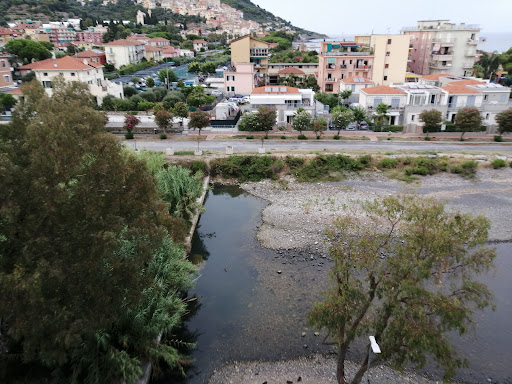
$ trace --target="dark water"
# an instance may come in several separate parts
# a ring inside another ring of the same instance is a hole
[[[284,253],[261,248],[255,238],[261,219],[261,212],[267,203],[234,187],[216,185],[208,194],[205,204],[206,211],[201,217],[193,241],[191,256],[194,260],[204,260],[193,294],[198,297],[195,315],[185,324],[189,332],[196,333],[197,346],[192,355],[195,362],[193,367],[187,371],[189,377],[182,382],[190,384],[204,383],[217,367],[234,360],[271,360],[303,356],[315,352],[332,352],[332,347],[322,346],[320,337],[315,337],[306,324],[306,313],[327,283],[328,262],[312,253]],[[470,368],[460,371],[458,378],[470,382],[487,382],[490,377],[494,383],[512,383],[512,243],[496,244],[497,254],[495,276],[482,276],[482,280],[495,292],[497,311],[478,312],[475,318],[477,325],[476,335],[468,335],[456,339],[455,343],[470,362]],[[153,383],[176,383],[176,379],[163,375]],[[301,332],[307,332],[307,337],[301,337]]]

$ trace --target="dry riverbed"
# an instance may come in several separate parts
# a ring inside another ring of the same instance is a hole
[[[259,289],[270,289],[276,291],[281,298],[280,304],[291,302],[298,296],[307,297],[313,286],[318,291],[326,287],[326,275],[329,263],[323,232],[331,220],[348,209],[357,209],[361,202],[380,197],[402,193],[414,193],[446,202],[447,209],[487,216],[491,221],[490,239],[496,241],[511,241],[512,229],[509,224],[512,216],[512,168],[498,170],[488,169],[479,170],[476,178],[471,180],[445,173],[423,178],[415,183],[409,184],[389,178],[381,173],[374,172],[351,176],[342,182],[332,183],[299,183],[290,178],[277,182],[268,180],[240,185],[244,190],[271,203],[262,212],[262,223],[256,236],[263,247],[278,250],[276,259],[253,264],[258,271],[260,284]],[[250,383],[334,383],[336,367],[333,350],[319,354],[314,354],[310,357],[271,362],[232,362],[217,370],[209,380],[209,384]],[[386,367],[377,367],[372,370],[371,378],[373,383],[435,383],[440,382],[410,373],[401,374]],[[313,330],[304,328],[296,330],[297,338],[303,330],[309,336],[295,341],[319,345],[321,338],[312,336]],[[348,377],[352,375],[356,364],[348,363]],[[308,309],[303,300],[299,299],[297,305],[304,305],[304,312]],[[278,268],[284,271],[276,274]]]

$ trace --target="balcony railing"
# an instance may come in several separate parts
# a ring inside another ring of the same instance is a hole
[[[331,78],[333,77],[329,78],[329,77],[324,80],[327,82],[336,82],[336,78]]]
[[[257,49],[251,48],[250,51],[250,56],[255,57],[259,57],[266,56],[264,57],[268,56],[268,49]]]
[[[354,70],[365,71],[369,71],[367,70],[371,69],[371,65],[362,65],[360,66],[356,66],[355,65]]]
[[[464,55],[470,57],[474,57],[476,54],[476,52],[472,50],[466,50],[464,53]]]
[[[473,39],[468,39],[467,42],[469,45],[475,45],[480,44],[484,42],[485,42],[485,40]]]
[[[446,65],[442,65],[442,63],[436,62],[430,62],[429,65],[429,67],[437,69],[450,69],[452,65],[451,63],[447,63]]]
[[[452,61],[453,57],[451,54],[435,54],[433,55],[432,56],[432,60],[435,61]]]
[[[434,39],[433,38],[432,43],[436,44],[440,44],[442,46],[451,47],[449,46],[454,46],[456,39],[454,38],[442,38],[438,39]]]
[[[369,56],[370,54],[370,52],[336,52],[330,51],[332,52],[327,52],[323,51],[325,52],[321,52],[321,55],[326,56]]]

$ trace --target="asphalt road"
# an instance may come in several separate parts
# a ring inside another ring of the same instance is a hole
[[[264,142],[264,147],[266,151],[284,152],[289,151],[318,152],[325,151],[352,151],[350,150],[391,152],[408,151],[456,152],[491,152],[508,156],[512,156],[512,144],[461,142],[435,142],[413,141],[312,141],[286,140],[272,140]],[[139,149],[146,149],[156,151],[164,151],[168,148],[172,148],[176,151],[195,150],[198,143],[191,138],[191,140],[150,140],[147,136],[142,140],[126,141],[124,145]],[[262,145],[260,140],[238,140],[221,140],[201,141],[199,146],[202,151],[225,152],[227,146],[232,146],[235,152],[257,152]]]

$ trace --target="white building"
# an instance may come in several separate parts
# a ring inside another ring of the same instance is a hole
[[[140,62],[145,56],[145,45],[143,41],[122,39],[103,44],[105,51],[107,63],[112,64],[117,69],[124,65],[135,64]]]
[[[84,59],[78,59],[74,57],[66,56],[59,59],[50,59],[46,60],[40,65],[33,69],[37,80],[41,82],[46,91],[50,96],[52,93],[52,82],[57,76],[61,76],[66,82],[75,81],[87,84],[90,92],[95,98],[98,105],[102,104],[104,96],[111,95],[120,98],[124,98],[122,85],[114,83],[104,79],[103,70],[103,66],[99,64],[90,62]]]

